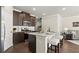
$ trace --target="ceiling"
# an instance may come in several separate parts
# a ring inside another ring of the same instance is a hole
[[[32,14],[38,17],[41,17],[51,15],[59,14],[63,16],[74,16],[79,15],[79,6],[14,6],[14,8],[19,10],[27,12]],[[36,8],[35,12],[34,10],[33,12],[33,8]],[[61,10],[64,8],[66,10]],[[45,15],[43,15],[44,12]]]

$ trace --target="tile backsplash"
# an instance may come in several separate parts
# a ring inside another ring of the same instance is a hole
[[[26,28],[26,29],[31,31],[35,31],[35,27],[33,26],[14,26],[12,27],[17,29],[16,30],[15,32],[19,32],[23,29]]]

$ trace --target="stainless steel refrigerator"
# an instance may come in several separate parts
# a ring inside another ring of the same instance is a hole
[[[5,32],[4,29],[5,31],[5,25],[3,21],[5,20],[2,20],[2,14],[1,5],[0,7],[0,53],[3,52],[4,48],[4,42],[5,34],[4,36]]]

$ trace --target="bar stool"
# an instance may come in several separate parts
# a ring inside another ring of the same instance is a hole
[[[52,37],[50,41],[48,43],[48,48],[50,43],[51,45],[51,52],[52,50],[53,45],[55,47],[54,51],[56,54],[57,50],[59,54],[59,47],[60,39],[53,37]]]
[[[56,32],[55,38],[59,39],[60,41],[59,45],[60,43],[60,47],[62,47],[63,43],[63,36],[57,33]]]

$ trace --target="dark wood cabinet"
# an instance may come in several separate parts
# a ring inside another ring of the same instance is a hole
[[[24,17],[20,12],[18,19],[19,17],[18,22],[19,26],[22,26],[23,25],[23,21]]]
[[[23,21],[30,21],[31,17],[30,19],[30,14],[29,13],[25,13],[25,17]]]
[[[31,26],[35,26],[36,17],[32,16],[30,16],[30,13],[22,12],[13,11],[13,25],[16,26],[23,26],[24,25],[24,21],[28,21],[31,25]]]
[[[19,14],[21,13],[14,11],[13,12],[13,24],[14,26],[18,26],[19,24]]]
[[[32,26],[35,26],[36,24],[36,17],[30,16],[31,20],[30,21],[32,22]]]
[[[21,12],[19,15],[19,24],[20,26],[24,25],[24,21],[30,21],[30,14],[29,13]]]
[[[13,33],[13,45],[15,46],[17,44],[25,41],[24,36],[24,32],[17,32]]]
[[[26,33],[24,33],[24,39],[27,40],[28,38],[28,34]]]
[[[30,35],[29,33],[28,37],[29,47],[31,51],[31,52],[35,53],[36,51],[36,36],[34,35]]]

